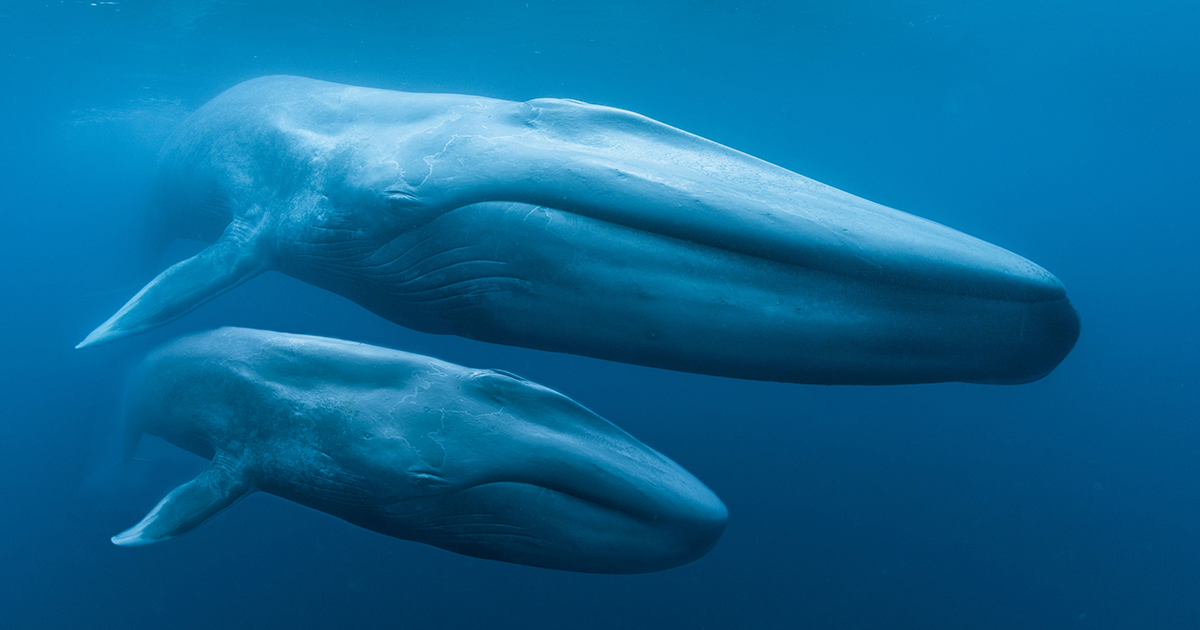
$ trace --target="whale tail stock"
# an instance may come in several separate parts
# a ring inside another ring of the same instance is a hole
[[[112,543],[121,546],[139,546],[168,540],[187,533],[256,490],[248,480],[242,467],[228,456],[218,452],[209,467],[194,479],[176,488],[161,501],[135,526],[111,538]]]
[[[193,257],[173,265],[145,286],[115,314],[88,335],[76,348],[83,348],[123,338],[161,326],[190,312],[203,304],[265,271],[267,267],[253,240],[253,231],[243,223],[233,222],[217,241]]]

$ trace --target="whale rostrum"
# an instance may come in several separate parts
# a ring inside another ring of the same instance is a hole
[[[711,491],[683,468],[562,394],[503,371],[471,369],[419,355],[333,339],[225,327],[183,338],[155,350],[136,371],[127,396],[128,457],[143,433],[157,436],[212,461],[202,474],[172,491],[139,524],[111,539],[120,546],[149,544],[182,535],[256,490],[270,493],[390,536],[425,543],[467,555],[534,566],[584,572],[635,573],[672,568],[699,558],[714,546],[726,526],[727,509]]]
[[[1079,335],[1079,318],[1056,277],[1016,254],[941,225],[862,199],[723,146],[630,112],[568,100],[540,99],[521,103],[474,96],[409,93],[349,86],[296,77],[257,78],[229,89],[191,115],[164,146],[153,200],[155,223],[165,236],[208,240],[209,249],[164,271],[81,343],[81,347],[132,335],[164,324],[267,270],[276,270],[347,297],[393,322],[421,331],[692,372],[785,382],[871,384],[953,381],[1018,384],[1044,377],[1068,354]]]

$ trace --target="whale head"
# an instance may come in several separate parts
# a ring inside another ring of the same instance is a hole
[[[435,470],[425,458],[408,469],[423,491],[413,499],[392,505],[389,515],[405,525],[407,537],[469,555],[554,568],[609,573],[646,572],[672,567],[700,558],[714,546],[725,528],[727,510],[717,496],[684,469],[563,395],[502,371],[473,371],[457,391],[490,411],[464,419],[473,429],[460,433],[470,444],[452,444],[439,440],[438,448],[447,450],[443,465]]]

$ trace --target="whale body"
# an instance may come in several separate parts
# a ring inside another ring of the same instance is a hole
[[[560,393],[504,372],[470,369],[423,356],[333,339],[226,327],[183,338],[155,350],[136,371],[127,397],[128,457],[146,432],[213,461],[201,475],[171,492],[138,525],[112,538],[118,546],[154,543],[184,534],[253,491],[264,491],[319,510],[374,531],[478,557],[549,568],[586,572],[632,573],[662,570],[695,560],[711,549],[725,528],[727,509],[709,489],[678,465]]]
[[[1044,377],[1069,353],[1079,334],[1079,319],[1058,279],[1020,256],[938,224],[859,198],[742,153],[631,112],[568,100],[540,99],[521,103],[467,95],[421,94],[349,86],[298,77],[276,76],[250,80],[226,91],[191,115],[164,146],[153,205],[164,234],[213,242],[205,251],[164,271],[79,345],[86,346],[138,333],[170,321],[262,272],[273,269],[349,298],[387,319],[417,330],[697,373],[800,383],[888,384],[951,381],[1016,384]]]

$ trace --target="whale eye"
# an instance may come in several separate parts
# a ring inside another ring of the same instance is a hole
[[[422,200],[417,194],[416,189],[404,183],[398,183],[389,187],[382,192],[382,196],[392,209],[396,210],[417,208],[422,205]]]
[[[426,488],[432,485],[437,486],[444,485],[445,481],[439,476],[431,472],[423,470],[411,470],[410,468],[409,473],[415,484],[418,488]]]

